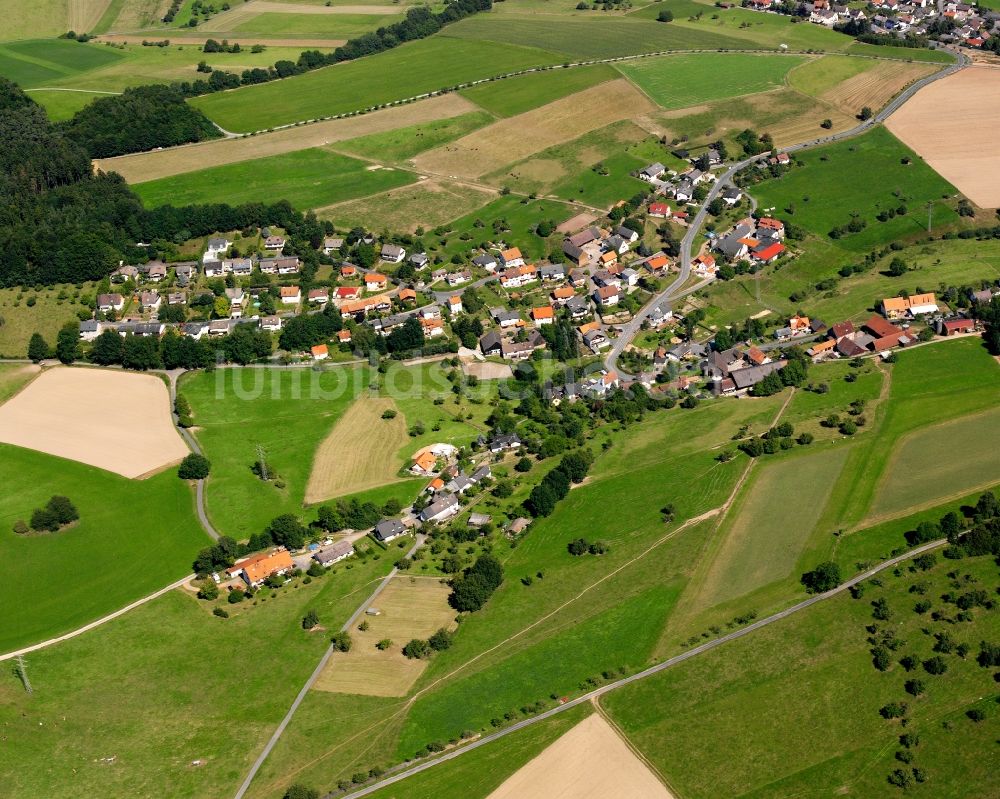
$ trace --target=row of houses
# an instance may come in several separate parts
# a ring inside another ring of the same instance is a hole
[[[781,221],[770,217],[747,217],[738,221],[729,232],[712,240],[711,248],[731,263],[746,260],[760,265],[773,263],[785,253],[786,248],[783,242],[785,235],[785,226]],[[711,266],[706,268],[715,268],[714,259]]]

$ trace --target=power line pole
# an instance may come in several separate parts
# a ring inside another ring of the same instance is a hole
[[[28,694],[32,694],[33,690],[27,672],[26,664],[22,655],[17,656],[17,671],[25,689]]]
[[[269,481],[268,468],[266,460],[266,451],[262,445],[258,443],[255,447],[260,471],[260,476],[263,481]]]

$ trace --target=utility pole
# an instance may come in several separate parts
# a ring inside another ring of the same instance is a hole
[[[17,671],[25,689],[28,694],[32,694],[33,690],[27,672],[26,664],[24,660],[23,655],[19,655],[16,660],[17,664]]]
[[[262,445],[258,443],[255,447],[260,471],[260,478],[264,481],[269,481],[268,468],[266,460],[266,451]]]

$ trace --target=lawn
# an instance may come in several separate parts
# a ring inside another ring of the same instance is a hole
[[[5,487],[0,503],[0,560],[18,567],[8,569],[0,591],[0,603],[5,609],[5,622],[0,631],[0,653],[65,632],[121,607],[188,574],[196,551],[210,542],[195,518],[193,494],[172,469],[142,481],[131,480],[82,464],[7,445],[0,445],[0,481]],[[16,520],[30,518],[31,512],[57,494],[67,495],[79,510],[80,522],[58,533],[21,536],[11,531]]]
[[[333,149],[381,163],[403,163],[420,153],[459,138],[492,122],[494,117],[484,111],[475,111],[455,117],[408,126],[343,141],[332,145]],[[378,225],[369,225],[373,229],[379,229]],[[407,218],[404,214],[399,216],[403,219]]]
[[[863,136],[796,154],[795,159],[803,163],[781,177],[760,183],[752,189],[762,207],[775,207],[778,215],[823,238],[834,228],[848,224],[854,214],[867,225],[861,232],[846,235],[835,242],[838,247],[853,253],[858,253],[899,238],[912,237],[927,227],[927,202],[935,201],[935,224],[947,223],[958,219],[953,207],[939,200],[954,195],[956,190],[885,129],[879,126]],[[881,210],[896,209],[905,206],[906,212],[883,223],[874,218]]]
[[[658,57],[619,65],[619,70],[635,83],[660,106],[666,109],[677,109],[737,96],[762,92],[783,86],[788,71],[803,63],[804,59],[794,56],[755,55],[739,53],[682,55]]]
[[[926,770],[929,780],[906,791],[917,797],[968,797],[970,785],[978,797],[1000,792],[1000,779],[992,765],[998,719],[997,690],[991,671],[978,667],[973,657],[944,654],[949,671],[941,677],[915,671],[908,676],[896,661],[905,654],[928,658],[935,640],[920,630],[947,632],[977,652],[979,640],[995,640],[1000,631],[1000,615],[979,608],[971,612],[975,620],[957,626],[912,612],[917,597],[907,590],[918,582],[928,583],[926,597],[949,617],[955,609],[937,599],[952,586],[946,573],[953,569],[972,577],[964,585],[994,591],[997,570],[987,557],[953,562],[939,560],[934,570],[917,575],[903,568],[897,578],[887,571],[880,587],[870,580],[860,601],[843,595],[605,697],[602,702],[632,742],[668,779],[678,795],[695,799],[724,796],[780,797],[799,796],[895,797],[901,794],[885,780],[890,771],[903,765],[894,758],[902,731],[919,735],[912,765]],[[893,617],[887,626],[906,644],[891,656],[893,663],[886,674],[874,670],[864,627],[873,623],[871,601],[885,597]],[[892,701],[908,703],[910,721],[905,730],[879,716],[879,708]],[[927,691],[917,699],[902,690],[906,678],[921,678]],[[988,720],[976,726],[963,713],[976,704],[986,709]]]
[[[550,70],[487,83],[463,90],[459,93],[489,112],[501,117],[508,117],[528,111],[605,81],[617,78],[618,74],[612,66],[602,64],[563,70]]]
[[[963,417],[920,429],[899,441],[894,449],[876,493],[871,512],[873,517],[889,516],[964,495],[1000,480],[1000,451],[996,448],[994,436],[1000,434],[1000,411],[991,410],[984,413]]]
[[[521,18],[480,14],[449,26],[441,36],[472,40],[478,42],[490,41],[512,45],[532,47],[563,54],[570,59],[596,59],[670,50],[711,49],[747,49],[757,47],[755,43],[707,31],[686,29],[671,25],[652,24],[647,20],[625,17],[595,16],[591,18],[568,16],[550,24],[542,24],[537,17]]]
[[[381,192],[414,182],[413,173],[387,168],[372,169],[362,161],[321,148],[313,148],[253,160],[234,163],[138,184],[133,187],[148,208],[168,204],[175,205],[228,202],[234,204],[288,200],[294,207],[305,210],[327,206],[334,203]]]
[[[226,130],[248,131],[356,110],[437,90],[460,83],[489,77],[529,67],[557,63],[558,56],[531,48],[439,37],[405,44],[390,51],[318,70],[283,80],[197,98],[192,102]],[[395,77],[391,82],[384,79],[389,73]]]
[[[17,288],[0,289],[0,354],[6,357],[25,358],[29,340],[33,333],[40,332],[49,344],[54,346],[58,329],[67,323],[79,321],[78,312],[85,309],[81,302],[84,296],[94,291],[94,284],[85,284],[81,291],[70,285],[62,285],[44,288],[39,292]],[[86,308],[89,317],[90,310]]]
[[[34,693],[27,695],[9,667],[0,682],[0,722],[9,737],[0,769],[5,796],[22,798],[43,796],[230,797],[326,648],[327,634],[303,632],[300,622],[307,609],[316,609],[326,630],[339,628],[391,566],[386,558],[343,568],[308,585],[262,593],[256,604],[241,605],[229,619],[216,618],[190,594],[177,590],[76,639],[30,655],[27,662]],[[105,558],[101,570],[129,561],[124,558]]]

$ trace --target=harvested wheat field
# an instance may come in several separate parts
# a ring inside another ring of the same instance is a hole
[[[168,390],[164,382],[155,376],[100,369],[57,367],[44,372],[0,408],[0,441],[87,464],[131,478],[141,478],[180,461],[189,451],[172,423]]]
[[[449,176],[478,177],[515,163],[552,146],[575,139],[588,132],[651,111],[655,106],[627,80],[619,78],[573,94],[544,106],[500,121],[465,136],[452,143],[431,150],[416,157],[413,163],[422,171]]]
[[[767,127],[766,130],[772,137],[776,146],[788,146],[851,129],[857,125],[857,120],[853,117],[823,105],[817,104],[806,113],[783,121],[775,125]],[[831,121],[832,127],[828,129],[821,128],[821,123],[827,119]]]
[[[421,577],[398,574],[377,598],[374,605],[381,613],[377,616],[362,616],[370,628],[366,630],[351,629],[353,645],[349,653],[335,653],[314,685],[316,689],[330,692],[388,697],[405,696],[428,664],[428,660],[408,659],[402,653],[402,647],[413,638],[425,639],[441,628],[454,629],[455,612],[446,602],[451,589],[437,577]],[[379,650],[375,644],[385,639],[393,642],[387,650]]]
[[[138,183],[226,164],[250,160],[324,145],[352,138],[457,116],[478,110],[477,106],[454,92],[449,94],[358,116],[293,127],[262,135],[217,140],[156,151],[96,160],[95,169],[118,172],[130,183]]]
[[[986,66],[973,66],[934,82],[919,91],[886,121],[886,126],[894,135],[924,158],[930,166],[976,204],[984,208],[1000,208],[1000,138],[996,133],[1000,128],[1000,69]]]
[[[672,799],[672,795],[600,714],[594,713],[564,734],[500,785],[487,799],[604,799],[608,797],[627,797],[631,799]]]
[[[392,399],[363,396],[355,400],[317,449],[305,494],[305,503],[311,504],[335,497],[359,492],[398,480],[398,470],[403,465],[396,455],[408,439],[405,419],[398,411]],[[396,410],[396,417],[383,420],[382,413]]]
[[[904,63],[884,61],[877,63],[874,67],[843,81],[833,88],[821,94],[820,99],[832,105],[839,110],[852,116],[858,113],[866,106],[876,110],[881,108],[913,82],[940,69],[939,65],[922,63]]]

